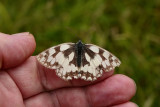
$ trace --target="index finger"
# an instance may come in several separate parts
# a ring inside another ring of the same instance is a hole
[[[35,44],[34,37],[29,32],[25,32],[23,33],[15,34],[11,35],[0,33],[0,69],[4,69],[14,67],[20,64],[26,60],[26,58],[28,58],[33,52],[35,48]]]

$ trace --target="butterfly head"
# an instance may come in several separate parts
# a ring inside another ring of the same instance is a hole
[[[83,44],[81,40],[80,40],[75,44]]]
[[[84,45],[80,39],[76,44],[78,47],[82,47]]]

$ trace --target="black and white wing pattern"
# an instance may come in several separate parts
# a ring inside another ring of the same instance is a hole
[[[65,80],[72,80],[72,78],[76,79],[80,78],[87,81],[92,81],[97,80],[97,78],[102,76],[103,72],[104,71],[108,72],[114,69],[115,67],[120,65],[121,64],[120,60],[108,51],[102,48],[92,44],[84,44],[80,41],[76,42],[78,43],[64,43],[50,48],[42,52],[38,55],[37,56],[37,60],[44,66],[50,69],[55,69],[57,75],[61,78]]]

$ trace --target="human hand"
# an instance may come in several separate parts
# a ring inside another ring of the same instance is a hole
[[[36,45],[34,38],[31,34],[27,33],[22,33],[13,35],[9,35],[0,33],[0,107],[109,107],[137,107],[137,105],[129,101],[134,95],[136,91],[136,86],[133,80],[128,77],[124,75],[118,74],[113,75],[114,71],[102,74],[104,75],[96,81],[92,82],[82,81],[84,80],[79,80],[65,81],[56,76],[55,72],[44,67],[39,64],[36,59],[35,56],[31,56],[35,49]]]

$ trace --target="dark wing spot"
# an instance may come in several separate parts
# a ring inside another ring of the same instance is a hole
[[[58,46],[54,48],[56,52],[52,55],[53,59],[60,51],[60,46]]]
[[[76,59],[77,59],[75,55],[74,54],[73,60],[69,62],[69,65],[74,64],[76,66],[77,66],[77,62]]]
[[[96,53],[95,53],[87,47],[90,47],[85,45],[84,50],[91,58],[92,59],[94,59]]]
[[[68,58],[72,51],[73,53],[74,49],[72,48],[70,48],[64,51],[63,52],[65,58]]]
[[[86,60],[85,53],[85,51],[82,56],[82,66],[84,66],[88,64],[89,65],[91,64]]]
[[[47,51],[44,53],[46,53],[44,57],[46,58],[44,59],[48,59],[49,54],[49,50],[45,50]]]
[[[105,60],[107,59],[103,56],[104,50],[103,50],[99,48],[99,54],[104,62],[104,60]]]
[[[58,46],[54,48],[56,52],[60,52],[60,46]]]
[[[109,62],[112,63],[113,61],[112,57],[113,57],[110,53],[109,58]]]

